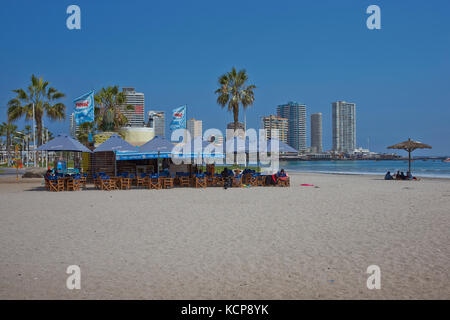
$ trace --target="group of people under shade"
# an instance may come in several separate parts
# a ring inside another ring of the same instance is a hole
[[[233,179],[236,178],[240,178],[240,174],[244,175],[250,172],[252,170],[248,169],[244,169],[242,172],[238,169],[235,169],[234,171],[225,167],[221,173],[222,178],[224,178],[224,189],[231,188],[233,183]],[[279,170],[276,174],[266,176],[265,185],[277,185],[280,181],[284,181],[288,179],[288,176],[284,169]]]
[[[412,174],[408,171],[405,176],[404,172],[397,171],[397,173],[393,175],[391,175],[390,171],[388,171],[385,176],[384,179],[387,180],[416,180],[416,177],[413,177]]]

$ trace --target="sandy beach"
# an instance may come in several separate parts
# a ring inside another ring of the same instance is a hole
[[[17,184],[10,178],[0,179],[0,299],[450,299],[450,180],[426,179],[419,181],[384,181],[381,176],[309,174],[291,174],[291,188],[261,187],[224,189],[220,188],[194,189],[103,191],[92,190],[54,193],[44,191],[41,179],[23,179]],[[77,264],[81,269],[81,290],[66,289],[66,267]],[[368,266],[374,264],[381,268],[381,290],[369,290],[366,286]],[[304,187],[302,183],[313,184],[317,187]]]

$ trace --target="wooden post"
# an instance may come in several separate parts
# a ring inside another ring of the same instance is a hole
[[[409,156],[409,174],[412,175],[411,170],[411,149],[409,146],[408,150]],[[411,140],[411,138],[408,138],[408,142],[412,141]]]

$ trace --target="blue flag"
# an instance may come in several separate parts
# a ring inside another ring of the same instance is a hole
[[[179,107],[172,110],[172,120],[170,124],[170,130],[175,131],[173,130],[180,129],[185,129],[186,127],[186,105]]]
[[[75,106],[74,110],[75,120],[77,124],[78,125],[79,125],[85,122],[93,122],[94,120],[94,104],[95,106],[94,97],[94,91],[92,91],[88,93],[81,96],[74,100]]]

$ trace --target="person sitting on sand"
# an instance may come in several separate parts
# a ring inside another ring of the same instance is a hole
[[[387,180],[393,180],[393,178],[390,172],[391,171],[388,171],[385,176],[384,179]]]
[[[48,177],[52,176],[53,175],[53,171],[49,166],[48,169],[46,172],[45,176]]]
[[[276,177],[277,175],[277,183],[278,181],[278,180],[285,181],[288,179],[288,176],[284,169],[282,169],[277,173]]]
[[[229,169],[225,167],[221,173],[221,175],[224,181],[224,189],[227,189],[228,187],[232,187],[232,180],[233,172]]]
[[[408,170],[406,177],[407,180],[416,180],[416,178],[412,176],[412,175]]]
[[[400,180],[406,180],[406,177],[403,171],[400,173]]]

